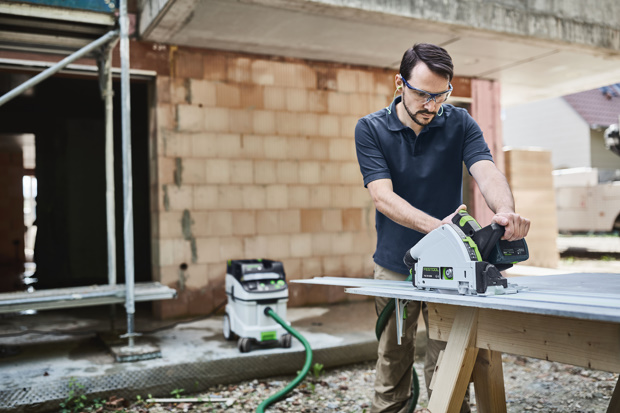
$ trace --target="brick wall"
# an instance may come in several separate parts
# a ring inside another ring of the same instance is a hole
[[[152,179],[158,199],[153,212],[154,258],[156,277],[163,283],[181,289],[179,300],[157,303],[160,317],[207,313],[224,300],[224,279],[227,259],[268,258],[283,261],[288,280],[318,276],[372,277],[374,243],[374,206],[363,184],[355,154],[354,129],[358,118],[388,105],[394,92],[392,71],[294,60],[277,60],[264,57],[211,51],[171,49],[170,53],[170,76],[158,76],[156,85],[157,105],[157,147],[152,159],[156,167]],[[290,285],[290,306],[340,301],[350,298],[337,288]]]

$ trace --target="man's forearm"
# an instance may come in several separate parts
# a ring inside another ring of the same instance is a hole
[[[381,200],[375,203],[377,209],[387,217],[399,224],[425,234],[431,231],[441,225],[441,221],[417,209],[395,193],[388,194]]]
[[[506,179],[499,171],[487,184],[484,188],[480,188],[482,194],[487,204],[492,211],[496,213],[507,212],[515,212],[515,204],[513,195]]]
[[[391,181],[387,180],[372,181],[368,186],[369,191],[377,210],[393,221],[405,227],[413,229],[422,233],[427,233],[441,225],[441,221],[433,217],[414,207],[400,196],[393,192]]]
[[[481,161],[473,166],[471,171],[489,208],[495,213],[508,212],[515,212],[515,207],[514,198],[506,178],[495,166],[491,161]]]
[[[524,238],[528,233],[530,225],[530,221],[516,213],[514,199],[506,178],[490,161],[479,161],[470,168],[470,171],[476,180],[485,199],[488,205],[495,213],[493,221],[505,227],[504,239],[511,241]]]

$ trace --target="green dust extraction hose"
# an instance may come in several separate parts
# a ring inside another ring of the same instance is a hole
[[[297,339],[299,340],[304,347],[306,352],[306,361],[299,375],[287,386],[282,390],[268,398],[259,405],[256,411],[258,413],[263,413],[268,406],[284,398],[286,394],[301,383],[309,371],[312,363],[312,357],[313,359],[312,351],[308,342],[301,334],[291,327],[268,306],[264,311],[265,315],[272,317],[277,322],[287,331]]]
[[[377,340],[379,340],[387,324],[395,309],[395,299],[391,299],[380,314],[377,320],[375,331]],[[412,380],[412,388],[411,395],[408,407],[408,413],[413,413],[418,401],[419,395],[419,382],[415,368],[412,366],[413,371]],[[410,275],[407,279],[407,281],[412,281],[412,276]]]

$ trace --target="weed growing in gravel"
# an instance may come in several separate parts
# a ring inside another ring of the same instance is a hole
[[[169,393],[173,396],[178,399],[181,398],[181,394],[186,390],[182,389],[178,389],[178,388],[173,390]]]
[[[312,367],[310,371],[311,372],[311,376],[310,380],[308,384],[312,392],[314,393],[316,388],[316,383],[319,382],[320,376],[323,374],[324,370],[324,365],[320,363],[315,363]]]
[[[60,405],[61,409],[61,413],[67,413],[78,412],[82,411],[86,407],[85,403],[87,398],[84,394],[79,394],[84,390],[84,385],[80,383],[73,377],[71,377],[68,384],[69,392],[66,399]]]
[[[85,386],[77,381],[74,377],[71,377],[68,384],[69,390],[68,394],[65,400],[60,403],[60,413],[68,413],[93,412],[102,409],[106,403],[106,399],[94,399],[92,402],[88,403],[87,396],[83,393]]]
[[[324,371],[324,365],[320,363],[315,363],[312,368],[312,374],[315,380],[318,380]]]

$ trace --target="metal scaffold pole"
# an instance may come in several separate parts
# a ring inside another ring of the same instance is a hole
[[[107,251],[108,285],[113,286],[117,284],[116,260],[116,230],[115,205],[114,155],[113,100],[114,95],[112,77],[112,52],[117,43],[118,39],[115,39],[103,48],[98,57],[99,75],[101,94],[105,104],[105,165],[106,187],[106,217],[107,239]],[[114,323],[115,317],[115,305],[110,305],[110,315],[111,331],[114,331],[115,327]]]
[[[88,54],[109,42],[118,36],[118,31],[115,30],[108,33],[63,59],[59,62],[20,85],[0,97],[0,107],[4,104],[29,89],[58,72],[76,60]]]
[[[117,280],[116,273],[116,243],[115,220],[115,198],[113,137],[114,133],[113,124],[113,94],[111,65],[113,44],[103,53],[106,53],[104,66],[105,78],[105,111],[106,135],[105,139],[106,189],[106,220],[108,239],[107,237],[108,255],[108,285],[116,285]]]
[[[127,315],[127,332],[123,337],[128,338],[128,346],[133,348],[135,335],[134,328],[135,303],[134,294],[134,244],[133,221],[133,195],[131,149],[131,109],[129,69],[129,21],[127,13],[127,0],[120,0],[120,12],[119,16],[120,30],[121,89],[121,103],[122,151],[124,214],[124,246],[126,298],[125,306]]]

